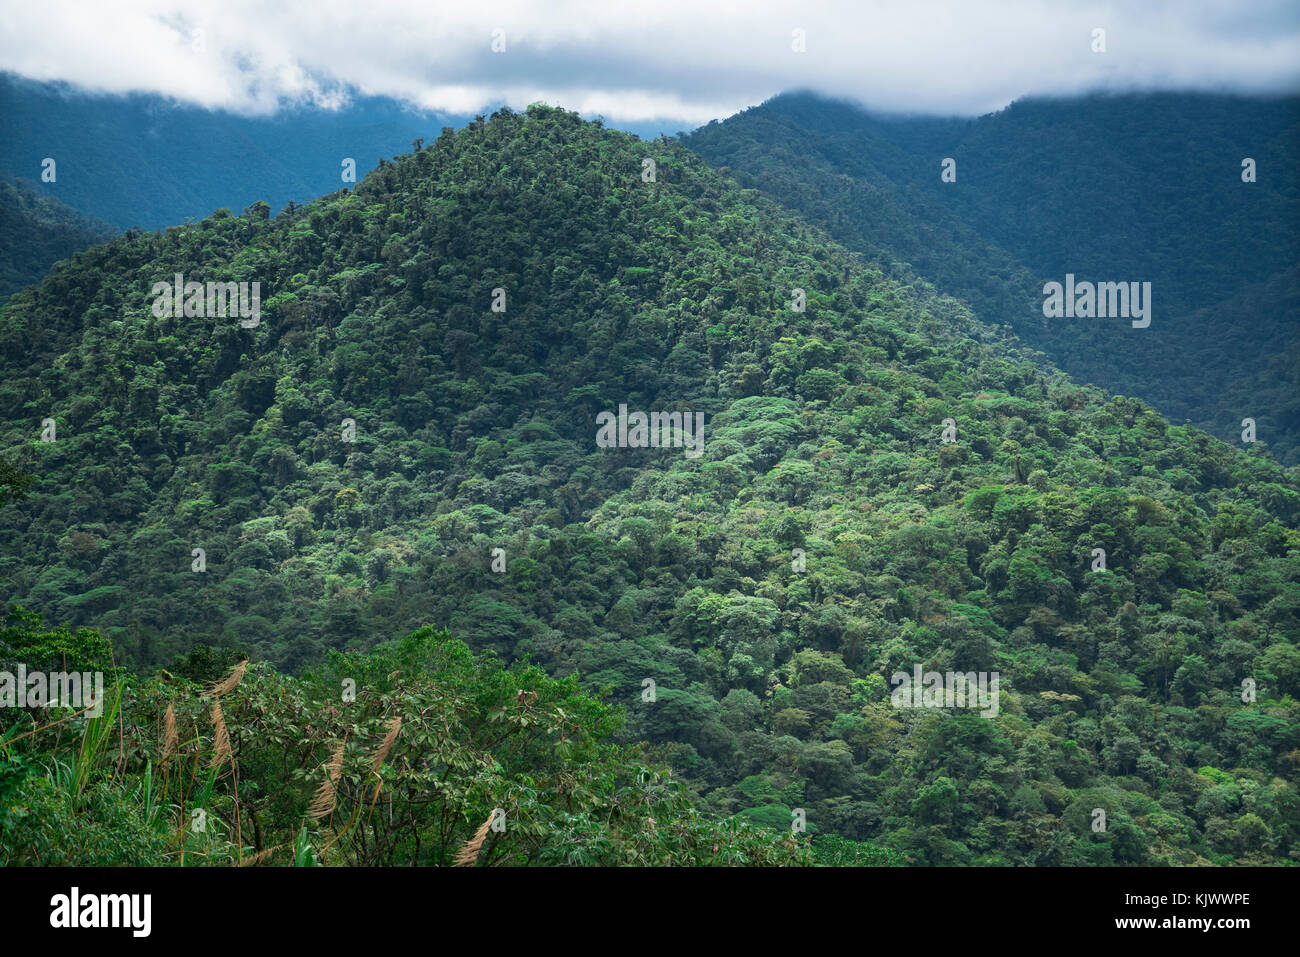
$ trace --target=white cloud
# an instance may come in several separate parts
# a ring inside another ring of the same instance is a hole
[[[1300,5],[1291,0],[1260,0],[1251,4],[1190,0],[1117,4],[1079,0],[880,0],[856,3],[674,0],[553,3],[299,0],[270,5],[254,0],[130,0],[10,2],[0,32],[0,68],[41,80],[63,80],[94,90],[155,92],[200,105],[263,114],[289,102],[334,105],[353,93],[393,96],[429,109],[466,114],[503,101],[518,109],[537,99],[622,122],[670,120],[689,126],[720,118],[784,90],[808,88],[882,109],[972,114],[986,112],[1026,94],[1065,94],[1100,88],[1203,88],[1251,91],[1295,90],[1300,84]],[[1106,29],[1107,53],[1091,52],[1092,29]],[[806,31],[807,53],[792,52],[792,30]],[[506,52],[491,52],[493,29],[504,30]]]

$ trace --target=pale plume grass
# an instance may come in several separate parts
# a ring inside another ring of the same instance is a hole
[[[232,752],[230,740],[219,698],[214,700],[211,719],[214,730],[214,752],[210,768],[216,768],[226,761],[232,759]]]
[[[161,760],[165,762],[176,750],[178,739],[175,714],[173,706],[170,702],[164,716],[163,729],[162,753]]]
[[[389,722],[387,732],[372,762],[371,772],[376,774],[387,757],[400,732],[402,724],[402,718],[398,715]]]
[[[337,802],[337,784],[341,773],[344,751],[344,742],[340,741],[329,761],[324,765],[326,780],[322,782],[308,810],[309,816],[318,820],[333,813]]]
[[[493,819],[495,812],[492,812],[469,840],[464,844],[454,859],[453,866],[471,866],[475,864]]]
[[[250,659],[244,659],[235,666],[227,677],[220,682],[213,683],[203,695],[207,697],[219,697],[232,691],[237,687],[244,676],[247,667]]]
[[[258,866],[268,859],[273,853],[285,845],[278,845],[258,852],[239,865],[245,867]]]

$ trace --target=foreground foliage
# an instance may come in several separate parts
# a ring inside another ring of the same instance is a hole
[[[0,735],[0,864],[54,864],[552,865],[879,864],[898,856],[841,840],[815,851],[803,840],[734,821],[711,821],[698,814],[681,784],[609,737],[621,721],[618,712],[582,693],[574,679],[552,680],[535,668],[508,669],[492,656],[477,658],[464,645],[428,628],[365,656],[335,654],[321,670],[302,680],[279,674],[265,665],[238,665],[229,678],[207,688],[169,674],[124,685],[120,703],[98,718],[69,714],[56,726],[49,712],[25,711]],[[97,723],[116,729],[89,757],[76,748]],[[5,632],[4,653],[33,634],[30,620]]]

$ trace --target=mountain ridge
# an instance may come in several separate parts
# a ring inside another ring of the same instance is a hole
[[[1253,285],[1277,283],[1300,262],[1300,182],[1295,173],[1300,137],[1300,99],[1176,94],[1110,94],[1073,99],[1028,98],[977,120],[882,116],[807,94],[787,94],[685,137],[688,146],[812,220],[824,223],[837,240],[872,258],[907,262],[944,292],[967,301],[984,322],[1010,325],[1020,338],[1076,377],[1114,392],[1141,396],[1176,420],[1189,420],[1228,440],[1239,432],[1243,416],[1265,423],[1280,459],[1292,465],[1300,436],[1300,406],[1281,382],[1264,385],[1255,373],[1277,350],[1286,352],[1300,345],[1297,326],[1275,307],[1228,328],[1206,311]],[[1046,320],[1041,310],[1045,282],[1062,282],[1068,272],[1090,281],[1152,280],[1157,308],[1154,325],[1136,335],[1118,323]],[[1257,182],[1242,183],[1242,158],[1257,160]],[[955,182],[940,179],[945,160],[955,161]]]

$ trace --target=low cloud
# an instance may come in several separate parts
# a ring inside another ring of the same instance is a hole
[[[887,110],[961,114],[984,114],[1026,94],[1068,94],[1100,89],[1207,89],[1270,93],[1300,88],[1300,5],[1291,0],[1263,0],[1248,5],[1202,0],[1116,4],[1062,0],[884,0],[862,3],[687,2],[619,3],[436,3],[408,0],[362,5],[334,0],[269,4],[247,0],[153,2],[45,0],[38,4],[9,4],[0,38],[0,67],[38,80],[63,80],[94,91],[156,93],[203,106],[261,115],[293,103],[334,107],[357,95],[391,96],[431,110],[464,115],[503,102],[520,109],[537,100],[622,122],[674,121],[682,129],[728,115],[788,89],[809,89]],[[1093,52],[1095,29],[1105,30],[1106,53]],[[796,32],[802,30],[807,52],[794,52]]]

